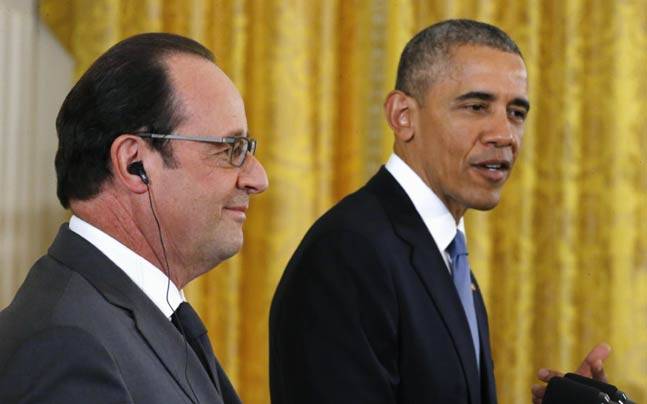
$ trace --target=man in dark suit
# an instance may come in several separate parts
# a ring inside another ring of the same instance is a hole
[[[264,169],[254,157],[255,141],[247,137],[247,123],[242,99],[231,81],[213,62],[211,52],[193,40],[170,34],[142,34],[122,41],[103,54],[78,81],[62,105],[57,121],[59,148],[55,159],[60,203],[74,213],[69,224],[64,224],[47,254],[35,263],[12,303],[0,313],[0,403],[239,403],[238,396],[213,354],[203,324],[183,298],[182,287],[236,253],[242,245],[242,228],[250,196],[266,189],[267,179]]]
[[[449,20],[432,26],[417,34],[406,46],[400,59],[396,88],[385,100],[385,116],[395,135],[394,152],[389,160],[365,186],[336,205],[312,226],[290,261],[275,294],[270,315],[270,372],[272,401],[276,404],[317,403],[453,403],[497,403],[486,310],[477,284],[469,270],[462,217],[467,209],[494,209],[519,151],[529,106],[526,68],[518,47],[503,31],[493,26],[470,20]]]
[[[395,90],[386,97],[385,116],[395,135],[394,152],[384,167],[362,188],[340,202],[313,225],[290,260],[273,299],[270,315],[270,385],[273,404],[362,403],[450,403],[493,404],[497,401],[487,317],[481,293],[468,265],[462,216],[467,209],[489,210],[495,207],[519,151],[529,106],[526,69],[519,47],[499,28],[471,20],[448,20],[429,27],[417,34],[406,46],[400,59]],[[602,363],[609,355],[610,347],[601,343],[592,349],[576,372],[602,381],[606,380]],[[540,404],[546,389],[545,384],[532,387],[532,402]],[[537,376],[545,383],[560,372],[542,369]]]

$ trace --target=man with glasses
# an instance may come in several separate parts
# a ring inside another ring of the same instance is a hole
[[[161,33],[136,35],[117,44],[96,60],[69,93],[62,106],[56,122],[59,144],[55,161],[58,185],[57,192],[62,205],[73,212],[69,224],[64,224],[48,252],[32,268],[12,303],[0,315],[0,402],[103,403],[239,403],[238,395],[215,357],[202,322],[184,298],[182,287],[238,252],[244,239],[242,229],[251,196],[264,191],[268,185],[266,173],[254,155],[256,142],[249,137],[243,100],[231,81],[214,63],[212,53],[195,41],[175,35]]]

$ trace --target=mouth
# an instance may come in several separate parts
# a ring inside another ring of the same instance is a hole
[[[248,207],[247,205],[241,205],[237,206],[227,206],[223,207],[223,210],[227,211],[237,219],[243,221],[245,220]]]
[[[246,206],[228,206],[224,208],[229,210],[236,211],[237,211],[245,213],[247,211],[248,207]]]
[[[499,183],[504,181],[507,177],[510,171],[511,167],[511,162],[507,160],[488,160],[486,161],[481,161],[471,165],[482,177],[483,177],[490,182]]]

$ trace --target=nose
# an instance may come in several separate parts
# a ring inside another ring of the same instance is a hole
[[[515,151],[519,148],[524,128],[523,124],[520,124],[511,120],[506,111],[500,114],[493,115],[489,125],[483,133],[482,140],[483,143],[499,148],[511,147]]]
[[[238,179],[238,188],[245,190],[249,194],[257,194],[265,191],[269,185],[268,177],[264,168],[254,155],[249,154],[246,159],[246,160],[241,169]]]

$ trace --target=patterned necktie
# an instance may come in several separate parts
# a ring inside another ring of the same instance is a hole
[[[205,370],[212,380],[218,391],[220,392],[217,370],[215,363],[215,359],[210,342],[207,335],[207,330],[198,315],[189,303],[183,301],[178,307],[171,317],[171,321],[180,332],[197,355]]]
[[[477,368],[480,366],[480,348],[478,327],[474,305],[470,269],[467,257],[468,254],[463,233],[458,229],[456,235],[447,250],[451,258],[452,278],[467,318],[476,355]]]

